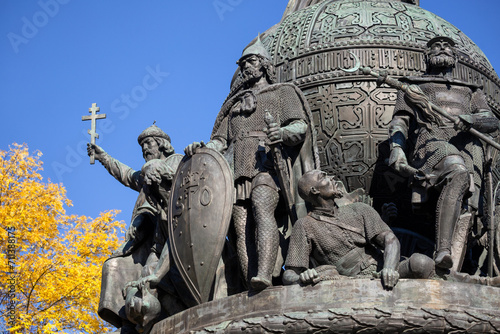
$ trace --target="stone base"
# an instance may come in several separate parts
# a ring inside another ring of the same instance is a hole
[[[252,296],[247,293],[240,294],[194,307],[164,320],[153,327],[152,334],[211,333],[401,333],[500,333],[500,288],[460,283],[432,280],[400,280],[393,291],[384,291],[379,280],[356,279],[350,280],[324,281],[314,286],[286,286],[272,287]]]

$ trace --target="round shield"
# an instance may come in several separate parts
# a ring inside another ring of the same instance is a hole
[[[170,200],[168,218],[170,246],[173,258],[186,284],[198,303],[208,302],[210,293],[225,241],[231,217],[234,190],[232,173],[227,162],[221,154],[209,148],[199,148],[192,157],[184,157],[177,170],[173,183],[173,188]]]

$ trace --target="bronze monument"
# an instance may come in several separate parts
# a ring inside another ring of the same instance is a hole
[[[402,333],[479,333],[500,331],[500,282],[498,268],[499,254],[494,209],[500,207],[493,185],[496,170],[500,80],[481,51],[456,27],[419,7],[419,0],[290,0],[281,22],[259,36],[244,49],[229,94],[217,116],[209,143],[195,142],[185,148],[185,158],[173,154],[168,136],[155,126],[148,128],[139,138],[146,162],[141,171],[134,171],[110,157],[94,143],[89,144],[89,156],[93,155],[122,183],[140,192],[125,244],[104,264],[99,315],[125,333],[340,333]],[[464,256],[471,247],[489,248],[489,278],[477,256]]]

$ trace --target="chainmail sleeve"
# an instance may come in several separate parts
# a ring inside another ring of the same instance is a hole
[[[471,106],[473,121],[472,127],[477,130],[483,133],[491,133],[499,130],[499,120],[494,115],[491,111],[487,103],[486,97],[484,93],[479,89],[473,92],[471,100]]]
[[[295,120],[285,127],[283,127],[283,142],[288,146],[293,146],[298,144],[304,141],[306,135],[307,127],[307,123],[303,120]]]
[[[413,115],[413,110],[411,106],[407,103],[405,97],[405,93],[399,90],[397,97],[397,99],[392,120],[389,126],[389,137],[400,136],[404,138],[408,138],[408,132],[410,121],[411,115]],[[399,131],[400,135],[397,135]]]
[[[291,122],[295,120],[306,120],[304,108],[300,99],[294,87],[284,84],[280,86],[280,94],[279,94],[281,109],[281,126],[286,126]]]
[[[413,114],[413,112],[414,112],[412,107],[408,102],[406,98],[406,95],[404,91],[399,90],[397,93],[397,97],[394,109],[394,113],[395,115],[399,113]]]
[[[377,211],[370,206],[366,204],[358,202],[359,203],[353,203],[352,206],[353,210],[358,213],[363,220],[366,240],[370,242],[374,238],[381,233],[386,231],[390,231],[389,227],[381,218]]]
[[[478,89],[473,92],[471,100],[471,107],[472,113],[476,113],[481,112],[490,111],[490,108],[487,102],[486,97],[482,90]]]
[[[229,136],[228,132],[229,130],[229,116],[227,116],[219,123],[217,128],[214,128],[213,132],[211,136],[210,142],[207,143],[207,147],[212,148],[222,153],[227,149],[227,143]]]

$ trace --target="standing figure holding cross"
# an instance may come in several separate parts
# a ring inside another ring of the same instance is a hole
[[[125,237],[125,241],[103,265],[101,292],[98,314],[103,319],[126,332],[134,332],[135,325],[130,323],[125,312],[125,301],[122,295],[122,290],[128,282],[135,281],[150,274],[155,267],[166,241],[167,232],[166,227],[167,216],[165,211],[173,177],[182,158],[181,154],[175,154],[168,135],[154,124],[142,132],[138,138],[146,163],[141,170],[136,171],[110,156],[100,147],[92,143],[88,144],[88,156],[94,155],[108,171],[115,178],[124,185],[139,192],[132,216],[131,222]]]

